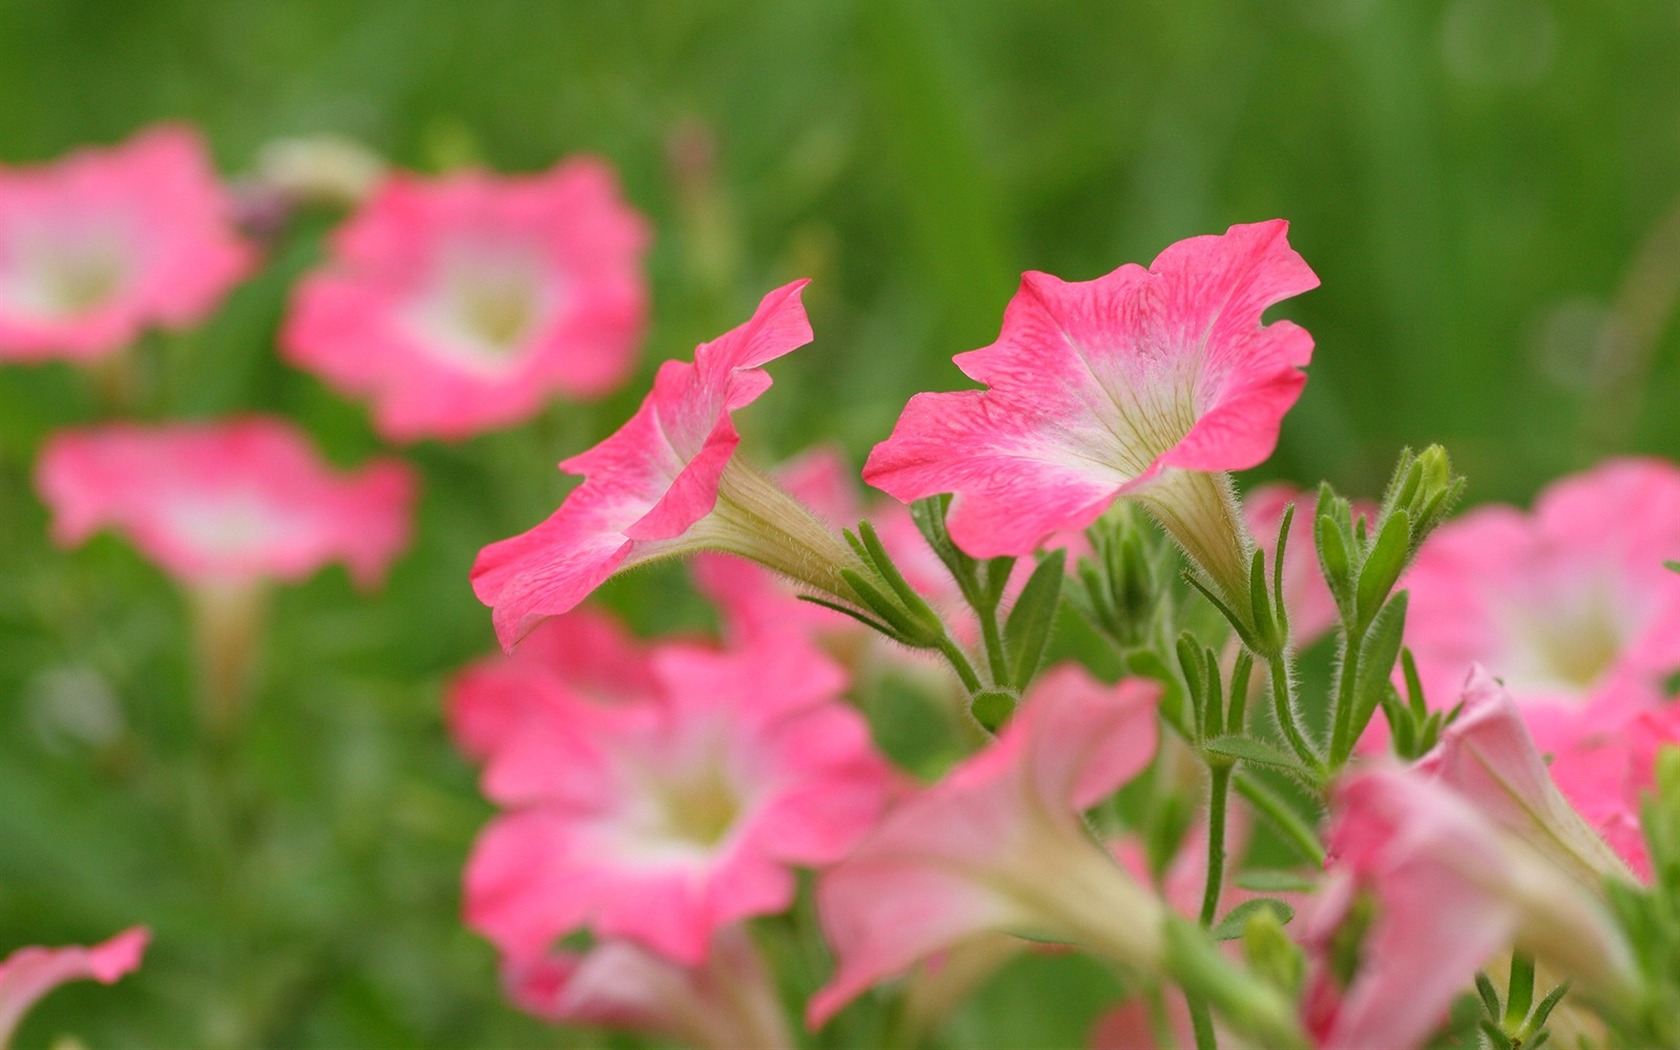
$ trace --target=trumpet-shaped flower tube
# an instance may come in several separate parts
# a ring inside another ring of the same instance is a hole
[[[1600,835],[1594,831],[1559,790],[1509,694],[1481,667],[1474,668],[1464,692],[1461,715],[1442,730],[1438,745],[1418,761],[1415,768],[1445,784],[1472,803],[1484,816],[1576,876],[1586,887],[1595,888],[1607,877],[1631,878],[1630,872]]]
[[[333,561],[343,561],[359,585],[376,585],[409,537],[415,489],[414,473],[400,460],[380,460],[348,475],[336,472],[317,455],[305,436],[277,418],[250,417],[217,423],[179,423],[155,426],[120,424],[57,433],[50,439],[37,464],[36,485],[53,513],[52,536],[61,546],[77,545],[102,528],[118,530],[148,557],[183,582],[218,587],[240,586],[266,579],[297,581]]]
[[[834,701],[844,681],[837,668],[810,648],[771,644],[726,652],[673,644],[653,657],[661,694],[648,700],[610,706],[557,699],[494,749],[484,774],[485,793],[512,810],[489,826],[474,851],[466,877],[467,920],[515,961],[534,959],[572,930],[587,928],[600,937],[629,939],[684,965],[699,964],[718,929],[748,916],[778,912],[794,899],[794,866],[821,867],[841,859],[874,821],[888,791],[889,770],[870,745],[867,727],[855,713]]]
[[[31,947],[18,950],[0,963],[0,1047],[8,1046],[20,1020],[38,1000],[62,984],[77,980],[94,980],[109,985],[138,968],[149,937],[148,930],[136,926],[96,946],[53,948]]]
[[[0,168],[0,359],[35,360],[58,357],[87,361],[121,350],[149,326],[184,327],[200,322],[253,266],[253,251],[232,231],[232,200],[219,183],[197,134],[182,126],[162,126],[145,131],[117,148],[80,150],[54,164],[36,168]]]
[[[818,1026],[867,987],[906,970],[918,961],[988,931],[1033,933],[1082,942],[1149,972],[1162,958],[1164,906],[1114,862],[1089,835],[1079,815],[1147,766],[1157,744],[1156,686],[1138,680],[1106,687],[1075,666],[1049,671],[995,742],[931,787],[895,807],[845,861],[820,878],[817,895],[822,924],[839,962],[835,976],[810,1002],[809,1021]]]
[[[510,648],[543,617],[568,611],[613,574],[654,559],[716,549],[749,557],[792,579],[832,594],[848,593],[837,573],[856,560],[829,528],[786,491],[733,456],[739,439],[730,414],[759,397],[772,383],[762,365],[810,341],[812,333],[798,294],[807,282],[797,281],[768,294],[750,321],[697,348],[694,363],[667,361],[656,375],[653,390],[629,422],[597,446],[560,464],[586,479],[549,519],[527,532],[484,548],[473,567],[472,582],[481,601],[494,607],[494,623],[504,647]]]
[[[1607,909],[1569,872],[1496,824],[1446,783],[1420,770],[1372,769],[1343,780],[1335,790],[1329,834],[1330,878],[1306,930],[1315,968],[1307,998],[1307,1020],[1322,1048],[1418,1047],[1445,1018],[1450,1001],[1471,986],[1476,971],[1514,943],[1589,995],[1612,998],[1629,994],[1635,984],[1632,957]],[[1340,971],[1338,935],[1360,911],[1361,896],[1374,902],[1351,976]]]
[[[328,267],[300,282],[280,341],[286,357],[348,395],[371,399],[380,432],[397,441],[434,437],[458,439],[516,422],[537,413],[553,394],[596,398],[618,387],[628,377],[645,324],[647,294],[641,263],[649,237],[647,223],[622,200],[612,170],[598,160],[570,160],[541,175],[501,178],[471,171],[428,182],[408,176],[388,178],[333,239]]]
[[[1260,324],[1266,307],[1317,286],[1317,278],[1286,242],[1287,223],[1275,220],[1178,242],[1161,253],[1148,269],[1131,264],[1090,282],[1066,282],[1044,273],[1028,272],[1006,310],[997,342],[954,358],[964,373],[988,389],[915,395],[888,440],[874,448],[864,478],[903,501],[953,492],[948,525],[953,541],[975,557],[1028,554],[1055,531],[1083,529],[1121,495],[1139,498],[1220,588],[1246,602],[1248,541],[1223,472],[1255,466],[1271,454],[1282,417],[1300,394],[1313,344],[1306,331],[1286,321]]]

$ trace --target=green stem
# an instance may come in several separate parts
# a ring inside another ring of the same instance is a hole
[[[1280,651],[1275,651],[1267,655],[1275,715],[1281,730],[1290,746],[1306,766],[1316,774],[1322,771],[1323,763],[1316,750],[1303,733],[1296,722],[1287,657]]]
[[[965,687],[971,694],[981,691],[984,687],[972,664],[957,644],[947,635],[942,635],[936,644],[937,648],[952,666]]]
[[[1207,872],[1199,919],[1201,926],[1210,927],[1217,915],[1226,860],[1225,851],[1225,835],[1227,807],[1233,770],[1232,766],[1220,764],[1210,767],[1211,783],[1208,824]]]
[[[1331,769],[1339,768],[1346,760],[1352,749],[1351,735],[1360,653],[1363,643],[1364,632],[1357,632],[1350,628],[1344,628],[1346,641],[1340,671],[1334,709],[1330,753]]]
[[[1244,776],[1238,776],[1235,781],[1236,791],[1259,812],[1299,850],[1304,858],[1316,865],[1321,865],[1325,858],[1325,852],[1312,828],[1304,821],[1284,802],[1258,783]]]
[[[1188,1006],[1197,1050],[1217,1050],[1218,1045],[1210,1011],[1205,1000],[1199,996],[1186,993],[1186,1001]]]
[[[1010,674],[997,620],[997,608],[995,604],[988,608],[975,608],[982,629],[982,642],[986,655],[993,684],[1004,685],[1010,681]]]

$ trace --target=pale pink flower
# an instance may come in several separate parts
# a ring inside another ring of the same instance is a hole
[[[508,649],[543,617],[568,611],[613,574],[655,559],[714,549],[748,556],[788,576],[832,593],[843,593],[837,569],[856,560],[837,537],[794,498],[733,455],[739,438],[730,413],[758,398],[772,383],[762,365],[808,342],[813,334],[798,296],[807,281],[797,281],[767,294],[750,321],[697,348],[694,363],[668,361],[659,369],[652,391],[629,422],[597,446],[562,463],[562,469],[587,477],[550,518],[525,533],[484,547],[473,567],[472,582],[479,599],[493,608],[497,635]]]
[[[1680,746],[1680,705],[1670,704],[1660,710],[1642,713],[1623,724],[1620,732],[1600,734],[1591,743],[1557,756],[1549,770],[1566,797],[1641,879],[1649,882],[1652,872],[1641,823],[1641,807],[1646,797],[1654,792],[1656,756],[1662,748]]]
[[[935,784],[896,806],[846,860],[821,877],[816,894],[823,927],[837,957],[837,973],[810,1002],[808,1020],[818,1026],[866,988],[987,931],[1033,933],[1082,942],[1147,970],[1157,963],[1162,949],[1164,908],[1093,841],[1079,815],[1146,767],[1157,745],[1156,686],[1136,679],[1106,687],[1072,664],[1047,672],[996,741]]]
[[[431,436],[456,440],[531,417],[555,394],[576,398],[600,397],[621,385],[630,373],[645,324],[647,292],[641,263],[649,238],[647,223],[622,200],[612,169],[599,160],[577,158],[539,175],[508,177],[470,171],[428,181],[411,176],[391,176],[334,237],[328,266],[300,283],[280,340],[285,357],[348,395],[370,399],[379,431],[397,441]]]
[[[1577,985],[1584,994],[1612,998],[1627,994],[1634,981],[1632,957],[1606,908],[1575,877],[1498,826],[1444,782],[1415,770],[1380,768],[1357,773],[1336,785],[1328,840],[1330,876],[1305,935],[1314,964],[1306,1002],[1306,1022],[1323,1048],[1416,1047],[1444,1020],[1451,1000],[1471,986],[1475,972],[1514,944]],[[1349,919],[1361,894],[1372,896],[1375,910],[1361,940],[1357,969],[1346,986],[1333,971],[1335,932]]]
[[[627,940],[606,941],[583,952],[555,952],[530,961],[510,961],[504,965],[504,979],[511,997],[522,1009],[547,1020],[566,1025],[594,1025],[669,1037],[701,1050],[774,1050],[795,1045],[771,981],[749,937],[738,926],[721,929],[704,961],[684,966]]]
[[[1630,872],[1559,790],[1508,692],[1478,665],[1462,692],[1463,708],[1458,718],[1442,729],[1439,744],[1417,762],[1414,768],[1451,788],[1500,828],[1521,840],[1594,889],[1607,877],[1630,878]]]
[[[484,775],[486,795],[512,810],[485,830],[468,865],[467,920],[515,960],[532,959],[572,930],[587,928],[600,937],[629,939],[683,964],[698,964],[717,929],[745,917],[781,911],[794,899],[793,867],[821,867],[841,859],[874,820],[884,800],[890,773],[871,746],[866,725],[854,712],[835,701],[845,681],[838,668],[807,647],[770,644],[722,652],[686,645],[666,645],[653,658],[660,696],[612,706],[558,698],[495,747]]]
[[[528,721],[554,706],[564,710],[578,700],[608,704],[629,703],[657,695],[649,648],[636,641],[612,616],[598,609],[581,607],[541,623],[513,654],[497,654],[477,661],[456,675],[448,688],[447,713],[451,734],[460,749],[474,759],[484,762]]]
[[[955,543],[976,557],[1029,553],[1055,532],[1084,529],[1120,495],[1138,497],[1220,587],[1246,597],[1247,543],[1223,472],[1255,466],[1273,451],[1281,419],[1303,387],[1313,342],[1305,331],[1289,322],[1259,323],[1267,306],[1317,286],[1317,278],[1286,242],[1286,222],[1273,220],[1179,242],[1162,252],[1147,270],[1131,263],[1096,281],[1071,282],[1029,271],[1007,309],[997,342],[954,358],[961,369],[988,390],[917,394],[909,403],[890,438],[876,447],[865,467],[864,479],[904,501],[953,492],[948,526]]]
[[[149,326],[180,328],[201,322],[254,263],[253,251],[231,230],[231,199],[220,185],[197,133],[183,126],[164,125],[144,131],[123,145],[104,149],[83,148],[49,166],[0,169],[0,359],[39,360],[56,357],[88,361],[124,348]]]
[[[18,950],[0,962],[0,1048],[8,1045],[20,1021],[38,1000],[62,984],[78,980],[93,980],[109,985],[138,968],[149,937],[147,929],[136,926],[96,946],[55,948],[29,947]]]
[[[1665,676],[1680,666],[1680,576],[1663,568],[1663,560],[1680,554],[1680,469],[1658,460],[1622,458],[1553,484],[1540,494],[1532,515],[1504,506],[1481,507],[1440,527],[1424,545],[1404,582],[1411,594],[1407,636],[1432,705],[1449,706],[1471,666],[1480,663],[1505,683],[1542,750],[1564,758],[1577,748],[1590,748],[1638,712],[1662,705]]]
[[[361,586],[376,585],[409,538],[416,482],[410,467],[386,458],[347,475],[330,469],[302,434],[278,418],[248,417],[215,423],[123,424],[60,432],[48,440],[36,468],[37,487],[52,511],[52,536],[62,546],[78,545],[103,527],[120,532],[144,554],[182,582],[226,587],[273,579],[292,581],[308,576],[330,562],[342,561]]]

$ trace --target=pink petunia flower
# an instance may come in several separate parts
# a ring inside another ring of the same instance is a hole
[[[608,613],[589,607],[582,607],[543,622],[513,654],[497,654],[477,661],[455,676],[447,691],[447,716],[451,734],[458,748],[477,761],[486,761],[530,719],[541,719],[550,708],[566,709],[578,701],[611,705],[632,703],[654,697],[658,691],[649,648],[639,643]]]
[[[0,962],[0,1047],[8,1046],[19,1023],[37,1001],[60,985],[74,980],[93,980],[109,985],[138,968],[150,935],[146,929],[136,926],[94,947],[22,948]]]
[[[1653,875],[1641,824],[1641,810],[1645,797],[1655,791],[1655,769],[1658,752],[1664,748],[1680,746],[1680,705],[1670,704],[1660,710],[1642,713],[1624,724],[1620,733],[1599,735],[1588,744],[1559,755],[1549,768],[1554,780],[1570,802],[1641,879],[1648,882]]]
[[[346,476],[330,470],[303,435],[278,418],[248,417],[216,423],[122,424],[60,432],[48,440],[36,468],[37,487],[52,511],[52,537],[62,546],[78,545],[103,527],[119,531],[152,560],[184,583],[217,586],[243,585],[266,579],[299,580],[334,560],[344,562],[359,585],[375,586],[409,538],[416,481],[412,470],[399,460],[380,460]]]
[[[143,131],[125,144],[107,149],[84,148],[47,167],[0,169],[0,359],[33,361],[59,357],[88,362],[124,348],[149,326],[186,327],[202,321],[254,264],[253,251],[231,230],[231,199],[220,185],[197,133],[183,126],[166,125]]]
[[[1453,789],[1504,831],[1520,839],[1591,888],[1607,877],[1630,879],[1630,873],[1600,835],[1594,831],[1559,790],[1508,692],[1478,665],[1463,690],[1463,707],[1460,716],[1442,730],[1439,744],[1415,764],[1416,769]]]
[[[684,965],[698,964],[718,929],[748,916],[782,911],[794,898],[793,866],[821,867],[841,859],[875,819],[888,789],[889,769],[872,748],[864,721],[835,700],[845,682],[838,668],[808,646],[769,644],[722,652],[686,645],[667,645],[653,656],[660,696],[613,706],[556,699],[493,750],[483,778],[486,795],[512,810],[489,826],[474,851],[466,876],[467,920],[516,962],[535,958],[572,930],[588,928],[599,937],[628,939]]]
[[[1607,909],[1576,877],[1498,826],[1448,784],[1417,770],[1382,768],[1357,773],[1336,785],[1328,837],[1330,878],[1307,925],[1306,938],[1313,965],[1305,1008],[1307,1022],[1320,1047],[1418,1047],[1445,1018],[1450,1001],[1471,986],[1476,971],[1514,944],[1589,995],[1615,1000],[1637,987],[1631,955]],[[1361,896],[1375,904],[1359,939],[1359,958],[1352,976],[1339,971],[1338,931],[1359,922]]]
[[[953,492],[948,526],[955,543],[976,557],[1029,553],[1055,531],[1084,529],[1120,495],[1139,499],[1221,589],[1246,603],[1249,547],[1224,471],[1253,467],[1272,453],[1282,417],[1301,392],[1312,347],[1310,335],[1290,322],[1259,323],[1267,306],[1317,286],[1317,278],[1286,242],[1287,223],[1274,220],[1179,242],[1163,251],[1147,270],[1131,263],[1096,281],[1071,282],[1030,271],[1006,310],[999,339],[990,346],[956,356],[958,366],[987,390],[918,394],[910,401],[890,438],[876,447],[865,466],[864,479],[904,501]]]
[[[301,281],[280,338],[284,356],[347,395],[372,400],[378,430],[398,442],[430,437],[459,439],[533,416],[556,393],[575,398],[601,397],[626,381],[644,328],[647,295],[641,261],[650,238],[647,223],[622,200],[611,168],[596,159],[570,160],[541,175],[500,178],[474,171],[429,181],[410,176],[390,177],[334,237],[329,266]]]
[[[846,860],[821,877],[816,894],[823,927],[837,957],[837,972],[809,1004],[808,1021],[817,1027],[872,984],[905,971],[918,961],[987,932],[1035,933],[1083,942],[1147,971],[1155,968],[1163,948],[1164,905],[1124,872],[1091,837],[1079,815],[1146,767],[1157,745],[1156,686],[1136,680],[1105,686],[1070,664],[1047,672],[996,741],[931,787],[895,807]]]
[[[748,322],[697,348],[694,363],[668,361],[659,369],[652,391],[629,422],[597,446],[562,463],[561,468],[587,478],[549,519],[525,533],[484,547],[473,567],[472,582],[479,599],[494,608],[495,628],[504,647],[509,649],[543,617],[568,611],[613,574],[652,560],[712,549],[747,556],[790,578],[837,596],[850,594],[837,572],[856,559],[836,535],[790,494],[733,455],[739,438],[730,414],[753,401],[772,384],[762,365],[808,342],[813,335],[798,296],[807,281],[796,281],[768,294]]]
[[[583,952],[556,952],[534,960],[505,964],[504,979],[513,1000],[528,1013],[560,1024],[601,1026],[670,1037],[701,1050],[778,1050],[795,1046],[768,974],[750,939],[740,927],[721,929],[706,959],[693,966],[683,966],[627,940],[606,941]]]
[[[1680,664],[1680,577],[1664,568],[1663,560],[1680,554],[1680,469],[1658,460],[1622,458],[1553,484],[1540,494],[1532,515],[1501,505],[1480,508],[1440,527],[1423,547],[1404,581],[1411,594],[1407,636],[1431,703],[1441,706],[1453,699],[1471,666],[1480,663],[1505,683],[1541,749],[1567,764],[1574,752],[1595,747],[1637,713],[1664,704],[1663,682]]]

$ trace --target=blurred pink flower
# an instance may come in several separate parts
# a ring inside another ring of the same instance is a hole
[[[776,1050],[794,1045],[772,983],[748,935],[739,926],[721,929],[704,961],[686,967],[627,940],[605,941],[583,952],[557,952],[532,960],[504,964],[504,980],[515,1003],[533,1015],[561,1024],[601,1026],[670,1037],[700,1050]]]
[[[598,609],[583,607],[542,622],[513,654],[497,654],[477,661],[457,674],[448,688],[447,713],[451,734],[458,747],[471,758],[484,762],[528,721],[552,707],[565,708],[578,701],[608,704],[630,703],[657,695],[657,684],[652,668],[650,648],[638,642],[610,615]]]
[[[85,362],[122,349],[151,324],[177,328],[199,323],[254,265],[253,251],[231,230],[231,200],[219,183],[197,133],[185,126],[163,125],[140,133],[123,145],[103,149],[83,148],[47,167],[0,169],[0,359],[33,360],[62,357]]]
[[[76,546],[102,527],[119,531],[148,557],[184,583],[223,586],[243,585],[267,578],[297,581],[333,561],[344,561],[358,585],[375,586],[409,538],[416,483],[413,471],[403,462],[384,458],[346,476],[330,469],[299,430],[276,418],[247,417],[214,423],[120,424],[60,432],[49,439],[36,468],[36,486],[53,512],[52,536],[61,546]]]
[[[627,379],[645,324],[647,294],[641,261],[650,236],[646,221],[622,201],[613,171],[602,161],[577,158],[539,175],[503,178],[472,171],[429,181],[410,176],[390,177],[334,237],[328,267],[301,281],[280,340],[285,356],[347,395],[371,399],[379,431],[399,442],[428,437],[459,439],[533,416],[554,393],[576,398],[598,398]]]
[[[1403,583],[1411,593],[1407,635],[1432,706],[1450,706],[1473,663],[1483,665],[1508,688],[1541,749],[1567,763],[1573,751],[1593,748],[1635,714],[1664,704],[1664,678],[1680,666],[1680,577],[1664,568],[1662,560],[1680,555],[1680,469],[1656,459],[1620,459],[1555,483],[1542,492],[1531,515],[1502,505],[1479,508],[1441,527],[1423,547]]]
[[[1281,419],[1303,387],[1313,342],[1307,332],[1288,322],[1259,323],[1265,307],[1317,286],[1317,278],[1286,242],[1287,223],[1277,219],[1179,242],[1162,252],[1147,270],[1131,263],[1096,281],[1071,282],[1029,271],[1005,312],[1000,336],[993,345],[955,357],[958,367],[988,390],[917,394],[906,407],[891,437],[876,447],[864,469],[864,479],[904,501],[952,491],[949,527],[954,542],[976,557],[1029,553],[1054,532],[1084,529],[1120,495],[1138,496],[1220,586],[1232,589],[1247,579],[1246,551],[1226,480],[1211,473],[1253,467],[1273,451]]]
[[[986,932],[1026,932],[1079,941],[1146,969],[1160,954],[1164,907],[1111,859],[1091,837],[1079,815],[1141,771],[1153,756],[1157,740],[1157,687],[1137,679],[1106,686],[1075,665],[1066,665],[1046,673],[997,740],[937,783],[894,807],[848,858],[820,878],[816,895],[823,927],[837,957],[837,972],[809,1004],[808,1022],[819,1026],[868,986],[909,969],[916,962]]]
[[[1451,788],[1501,829],[1521,840],[1593,889],[1606,877],[1630,878],[1630,874],[1607,844],[1574,809],[1559,790],[1508,692],[1478,665],[1462,692],[1463,708],[1458,718],[1442,730],[1439,744],[1415,764],[1416,769]]]
[[[1649,881],[1653,875],[1641,824],[1641,808],[1644,797],[1655,791],[1655,761],[1661,748],[1680,746],[1680,705],[1670,704],[1660,710],[1643,713],[1626,722],[1618,733],[1598,734],[1590,743],[1556,757],[1549,770],[1561,790],[1593,827],[1642,880]]]
[[[587,476],[550,518],[529,531],[483,548],[472,570],[472,583],[480,600],[493,607],[496,630],[504,648],[510,648],[543,617],[568,611],[614,573],[654,559],[713,549],[749,556],[792,578],[835,591],[838,567],[853,559],[839,539],[794,498],[733,455],[739,438],[730,413],[754,401],[772,384],[762,365],[810,341],[812,334],[799,295],[807,281],[797,281],[767,294],[750,321],[697,348],[694,363],[667,361],[659,370],[651,393],[628,422],[599,445],[560,464],[562,469]]]
[[[793,866],[822,867],[842,858],[876,818],[889,785],[889,769],[872,748],[866,724],[836,700],[845,680],[838,668],[814,650],[788,641],[721,652],[690,645],[668,644],[653,656],[660,696],[611,706],[558,697],[492,751],[483,779],[486,795],[513,810],[490,825],[475,848],[466,876],[467,920],[515,961],[536,958],[567,932],[586,927],[602,938],[627,938],[682,964],[698,964],[717,929],[747,916],[781,911],[793,900]]]
[[[1343,779],[1334,790],[1329,834],[1329,878],[1305,932],[1312,965],[1305,1007],[1307,1024],[1322,1048],[1417,1047],[1445,1020],[1450,1002],[1471,986],[1476,971],[1514,944],[1590,993],[1611,997],[1626,993],[1634,981],[1631,956],[1606,908],[1578,879],[1487,818],[1471,801],[1437,778],[1412,769],[1376,768]],[[1374,899],[1375,911],[1362,935],[1357,966],[1349,979],[1338,970],[1337,932],[1354,916],[1358,899],[1366,893]]]
[[[109,985],[138,968],[150,935],[146,928],[134,927],[96,946],[55,948],[29,947],[18,950],[0,962],[0,1047],[7,1046],[20,1021],[38,1000],[62,984],[72,981],[92,979]]]

